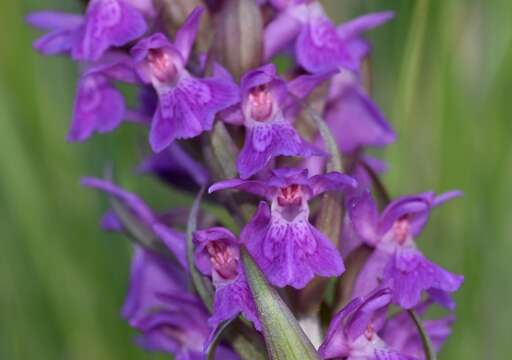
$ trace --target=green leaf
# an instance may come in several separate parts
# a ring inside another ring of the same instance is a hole
[[[212,307],[212,292],[211,288],[204,277],[198,272],[194,264],[193,243],[192,239],[194,231],[197,229],[197,223],[198,213],[200,208],[201,200],[205,190],[205,187],[203,186],[194,201],[191,208],[187,225],[186,240],[187,238],[187,259],[189,270],[194,288],[206,307],[211,311]]]
[[[320,359],[315,349],[297,322],[290,310],[278,294],[276,290],[269,285],[261,271],[246,250],[242,248],[242,256],[249,285],[255,300],[261,322],[263,326],[263,331],[268,352],[271,359],[280,360],[318,360]]]

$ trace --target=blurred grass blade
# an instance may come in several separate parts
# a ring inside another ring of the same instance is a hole
[[[186,239],[187,241],[187,259],[192,280],[193,285],[199,296],[208,309],[211,311],[212,307],[212,292],[210,287],[206,284],[205,279],[197,270],[194,263],[193,244],[192,238],[194,232],[197,228],[198,213],[200,208],[202,197],[205,191],[205,187],[203,186],[194,201],[191,208],[187,225]]]
[[[245,269],[249,285],[255,300],[260,318],[263,326],[263,331],[268,352],[271,359],[276,360],[318,360],[320,359],[312,344],[302,330],[291,312],[284,302],[280,297],[275,289],[268,284],[264,276],[247,251],[243,248],[242,255]]]

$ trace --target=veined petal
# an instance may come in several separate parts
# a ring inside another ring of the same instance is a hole
[[[160,104],[158,109],[154,116],[150,132],[150,141],[153,151],[158,152],[163,150],[172,143],[175,139],[190,138],[197,136],[203,131],[201,124],[198,119],[192,111],[184,98],[183,94],[178,94],[171,90],[159,96]]]
[[[123,0],[98,0],[91,2],[87,10],[84,27],[81,33],[80,38],[72,52],[72,57],[77,60],[98,60],[101,56],[109,47],[114,46],[119,47],[143,35],[147,29],[147,25],[141,13],[132,6]]]
[[[463,281],[463,277],[460,275],[452,274],[426,259],[420,252],[414,249],[403,249],[396,252],[393,260],[389,262],[384,272],[384,277],[393,280],[394,302],[406,309],[410,309],[419,303],[423,291],[433,288],[449,292],[457,291]]]
[[[319,73],[334,70],[342,65],[350,69],[356,70],[357,66],[344,47],[342,40],[338,37],[335,26],[326,18],[322,17],[318,17],[311,20],[307,25],[303,27],[298,37],[296,44],[296,54],[297,60],[301,66],[311,73]]]
[[[250,193],[269,199],[273,196],[273,188],[267,185],[264,181],[252,180],[231,179],[218,182],[212,185],[208,190],[209,193],[215,192],[220,190],[229,189],[237,189],[246,192]]]

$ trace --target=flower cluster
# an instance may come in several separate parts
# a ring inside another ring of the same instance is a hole
[[[104,191],[112,204],[100,223],[105,230],[120,232],[133,240],[134,251],[129,290],[121,315],[141,334],[135,342],[148,350],[172,353],[177,359],[203,359],[213,350],[218,359],[254,359],[238,339],[243,331],[256,342],[255,351],[265,357],[264,337],[272,357],[271,338],[278,324],[266,321],[265,306],[278,292],[263,299],[246,261],[254,261],[266,282],[279,291],[311,342],[316,344],[315,355],[324,359],[425,359],[438,350],[451,332],[452,314],[436,320],[425,319],[428,309],[435,304],[453,312],[455,304],[451,296],[461,285],[464,277],[447,271],[424,256],[414,242],[426,224],[431,210],[460,194],[456,190],[439,195],[429,192],[389,199],[378,176],[387,165],[365,154],[367,148],[383,147],[395,141],[395,133],[362,80],[371,74],[366,62],[372,49],[362,34],[393,19],[392,11],[368,14],[335,26],[317,0],[226,0],[210,1],[90,0],[83,15],[46,11],[29,14],[28,23],[47,32],[33,44],[42,55],[66,55],[81,65],[68,141],[81,143],[96,133],[111,132],[128,121],[148,130],[147,156],[137,167],[138,173],[155,175],[175,191],[194,192],[207,189],[205,200],[210,206],[199,207],[200,195],[191,210],[173,206],[166,212],[154,212],[140,197],[119,187],[109,179],[83,178],[82,185]]]

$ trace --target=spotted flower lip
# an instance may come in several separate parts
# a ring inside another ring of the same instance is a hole
[[[43,36],[34,43],[34,47],[44,55],[66,54],[71,56],[74,60],[82,60],[97,61],[109,49],[113,47],[120,47],[142,36],[147,31],[147,25],[142,14],[126,0],[94,0],[89,2],[85,15],[83,16],[59,12],[46,11],[33,13],[27,17],[27,21],[33,26],[45,30],[49,30],[48,34]]]
[[[295,49],[297,62],[309,72],[316,73],[330,70],[341,67],[354,70],[358,70],[358,62],[363,44],[359,35],[363,32],[378,26],[390,20],[393,16],[393,12],[384,12],[367,14],[347,22],[337,27],[327,18],[321,5],[318,1],[299,1],[286,2],[280,1],[271,2],[281,13],[265,28],[265,41],[264,58],[268,60],[282,49],[295,40]]]
[[[450,293],[458,290],[463,281],[463,276],[451,273],[426,259],[416,246],[414,239],[421,231],[427,222],[429,214],[432,208],[460,195],[459,191],[452,191],[437,196],[432,192],[402,197],[392,202],[380,214],[368,191],[349,201],[349,212],[355,232],[369,245],[376,248],[359,275],[354,288],[354,297],[368,292],[380,283],[388,284],[393,290],[393,301],[404,308],[409,309],[415,306],[420,302],[423,291],[439,291],[442,298],[444,293]],[[444,301],[449,307],[449,302]]]
[[[209,324],[215,329],[224,321],[232,319],[241,313],[246,318],[252,322],[257,330],[261,331],[261,324],[257,314],[257,309],[244,272],[240,257],[240,251],[241,241],[230,231],[221,227],[214,227],[209,229],[199,230],[194,233],[193,240],[196,246],[194,254],[196,267],[205,275],[211,276],[215,290],[215,295],[212,315],[209,320]]]
[[[350,177],[336,172],[308,177],[308,172],[304,169],[281,168],[272,171],[272,175],[264,180],[245,180],[235,179],[223,181],[212,185],[209,190],[211,192],[223,189],[234,188],[257,195],[266,199],[271,203],[271,207],[265,202],[261,202],[254,216],[242,231],[240,238],[246,243],[247,248],[270,282],[275,285],[281,287],[289,285],[299,289],[304,287],[315,275],[326,276],[337,276],[344,272],[344,265],[339,253],[328,239],[309,222],[309,210],[308,201],[326,191],[335,190],[341,191],[357,186],[356,181]]]
[[[391,302],[391,290],[387,288],[382,288],[376,290],[365,296],[356,298],[335,315],[329,326],[325,339],[319,349],[320,356],[324,359],[330,359],[342,357],[347,357],[350,359],[372,359],[383,360],[387,359],[406,360],[414,360],[415,358],[409,356],[401,353],[391,348],[380,338],[378,334],[385,322],[387,309]]]
[[[227,118],[228,122],[246,126],[246,135],[244,145],[237,159],[237,168],[241,178],[248,178],[267,166],[272,159],[278,156],[295,156],[299,157],[326,156],[325,152],[302,139],[292,125],[291,119],[296,111],[296,103],[304,98],[318,85],[332,76],[334,72],[329,72],[317,75],[308,75],[300,76],[286,83],[278,74],[275,65],[268,64],[248,72],[242,77],[240,88],[242,101],[240,105],[233,109]]]
[[[198,7],[190,14],[176,34],[174,43],[169,42],[165,35],[158,33],[141,40],[130,50],[137,67],[140,77],[147,83],[151,83],[158,95],[159,103],[151,124],[150,137],[150,143],[153,151],[160,152],[166,148],[176,139],[186,139],[195,137],[204,131],[211,130],[216,113],[239,102],[239,95],[238,88],[231,78],[223,75],[216,74],[212,77],[199,79],[192,76],[185,68],[198,28],[203,8]]]

